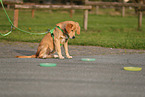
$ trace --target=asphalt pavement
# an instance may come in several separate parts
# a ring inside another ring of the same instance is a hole
[[[66,59],[62,60],[58,59],[41,59],[33,58],[27,59],[15,58],[15,56],[20,55],[28,55],[35,54],[38,44],[36,43],[9,43],[5,42],[0,44],[0,97],[145,97],[145,50],[133,50],[121,49],[105,48],[90,46],[69,46],[70,54],[73,55],[73,59]],[[127,66],[141,67],[143,69],[140,71],[126,71],[122,68]],[[55,63],[58,64],[54,67],[40,67],[40,63]],[[94,58],[97,60],[88,62],[84,61],[81,61],[81,58]]]

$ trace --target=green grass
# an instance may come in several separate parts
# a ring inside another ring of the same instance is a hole
[[[35,17],[31,19],[31,11],[29,10],[20,10],[19,13],[19,28],[23,29],[24,30],[36,33],[39,33],[46,32],[48,28],[51,29],[58,23],[64,21],[71,20],[79,22],[81,27],[81,33],[78,37],[78,34],[75,40],[71,40],[70,39],[69,44],[74,45],[89,45],[106,47],[115,48],[139,49],[145,49],[145,19],[143,16],[143,22],[141,31],[137,31],[137,23],[138,21],[137,16],[127,16],[123,18],[120,16],[108,15],[110,14],[105,15],[101,15],[89,14],[88,25],[88,31],[84,31],[83,26],[83,11],[79,10],[73,15],[73,18],[70,18],[67,10],[63,11],[58,11],[52,10],[54,11],[50,12],[46,10],[39,10],[35,11]],[[13,30],[13,32],[9,35],[5,37],[0,36],[0,41],[14,41],[33,42],[40,42],[44,35],[32,35],[21,32],[17,30]],[[0,9],[0,32],[5,33],[9,31],[10,29],[10,25],[2,9]],[[12,21],[13,19],[13,10],[7,10],[8,13],[11,19]]]

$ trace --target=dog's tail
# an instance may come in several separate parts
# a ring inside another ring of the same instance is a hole
[[[36,55],[32,55],[30,56],[15,56],[18,58],[36,58]]]

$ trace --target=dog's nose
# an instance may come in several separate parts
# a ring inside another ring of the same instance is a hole
[[[75,36],[73,36],[72,39],[75,39]]]

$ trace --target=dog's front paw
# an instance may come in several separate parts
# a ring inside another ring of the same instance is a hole
[[[67,56],[68,59],[72,59],[72,56]]]
[[[54,55],[54,58],[58,58],[59,56],[58,55]]]
[[[60,56],[59,59],[64,59],[64,57],[62,56]]]

